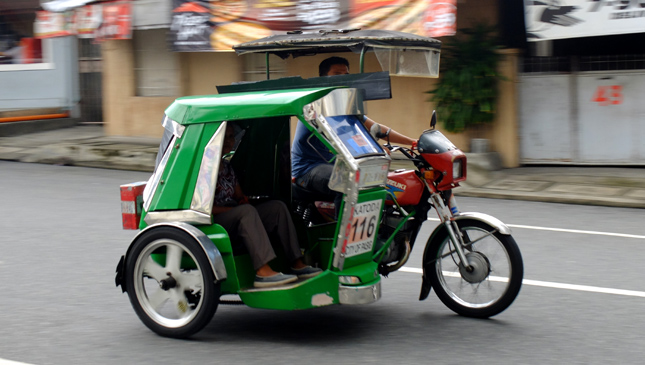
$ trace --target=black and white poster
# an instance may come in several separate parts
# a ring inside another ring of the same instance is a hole
[[[584,37],[636,33],[645,32],[645,0],[524,0],[527,37],[528,41],[534,41]]]
[[[174,0],[174,4],[169,35],[172,50],[184,52],[210,50],[211,44],[210,38],[213,24],[210,20],[211,17],[209,3],[204,1],[192,1]]]

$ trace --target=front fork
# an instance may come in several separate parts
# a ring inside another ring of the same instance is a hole
[[[454,246],[461,263],[469,273],[472,269],[472,268],[466,256],[464,249],[464,239],[454,218],[459,212],[454,195],[450,191],[450,198],[448,200],[449,206],[446,205],[442,196],[439,192],[433,191],[430,198],[436,210],[440,220],[445,227],[451,241]]]

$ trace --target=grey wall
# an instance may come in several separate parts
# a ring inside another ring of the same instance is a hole
[[[132,3],[132,9],[133,15],[132,24],[133,28],[141,30],[145,29],[170,28],[172,9],[172,0],[139,0]]]
[[[70,111],[72,117],[79,117],[78,103],[80,99],[79,86],[77,37],[70,36],[53,38],[43,40],[43,56],[45,64],[50,64],[46,69],[19,69],[22,65],[0,65],[0,110],[9,110],[39,108],[49,108],[58,107]],[[24,68],[35,67],[40,67],[35,65],[25,65]]]
[[[576,74],[554,75],[540,75],[524,74],[520,80],[520,136],[521,164],[542,164],[546,163],[565,164],[614,165],[645,165],[645,84],[645,70],[582,72]]]

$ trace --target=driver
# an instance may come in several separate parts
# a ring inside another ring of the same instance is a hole
[[[305,189],[330,196],[333,196],[337,215],[342,201],[342,193],[331,190],[328,186],[332,172],[334,155],[316,138],[308,138],[313,134],[301,123],[297,123],[292,150],[292,176],[297,184]],[[349,63],[347,59],[335,56],[323,60],[319,66],[319,76],[332,76],[349,74]],[[371,130],[372,126],[376,125],[379,131],[387,136],[391,142],[407,145],[412,145],[417,141],[399,133],[384,125],[380,124],[369,118],[365,117],[363,122],[367,130]]]

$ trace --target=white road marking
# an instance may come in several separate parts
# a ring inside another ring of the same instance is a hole
[[[594,235],[600,235],[618,237],[626,238],[645,239],[645,235],[637,235],[617,233],[608,232],[592,231],[579,230],[544,227],[535,226],[517,225],[508,224],[509,227],[514,228],[530,229],[537,230],[554,231],[559,232],[574,233]]]
[[[30,365],[30,364],[19,362],[9,360],[1,359],[0,360],[0,365]]]
[[[645,292],[639,291],[626,290],[600,287],[560,283],[523,279],[523,285],[537,286],[544,287],[589,292],[620,295],[626,296],[641,297],[645,298]],[[403,267],[399,271],[422,274],[423,270],[419,268]],[[490,281],[506,281],[506,278],[494,277],[490,277]],[[443,273],[447,276],[459,276],[455,273]]]
[[[596,231],[579,230],[571,229],[567,229],[546,227],[534,226],[523,225],[505,224],[509,227],[514,228],[528,229],[550,231],[570,233],[586,234],[593,235],[598,235],[618,237],[626,238],[645,239],[645,235],[637,235],[617,233]],[[429,218],[426,220],[435,221],[439,221],[439,218]]]

